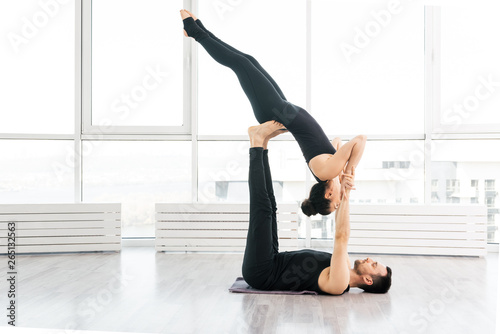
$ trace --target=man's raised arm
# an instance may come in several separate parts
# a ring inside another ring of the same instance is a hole
[[[345,174],[342,181],[343,185],[345,183],[344,191],[340,205],[335,214],[335,236],[331,261],[330,270],[328,281],[325,287],[325,291],[331,294],[342,294],[349,284],[350,274],[350,268],[347,250],[348,241],[350,236],[349,203],[349,196],[351,188],[354,186],[354,174],[349,174]],[[354,173],[354,169],[351,171]]]

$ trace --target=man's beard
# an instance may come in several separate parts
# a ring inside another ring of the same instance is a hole
[[[361,275],[362,275],[361,271],[359,269],[359,265],[361,264],[361,260],[355,260],[354,265],[354,267],[353,268],[356,273],[356,274]]]

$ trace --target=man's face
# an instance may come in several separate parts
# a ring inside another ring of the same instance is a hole
[[[354,269],[358,275],[367,275],[376,276],[374,275],[386,276],[387,274],[387,270],[386,266],[385,266],[380,263],[374,261],[370,258],[367,258],[363,260],[361,259],[355,260],[354,265]]]

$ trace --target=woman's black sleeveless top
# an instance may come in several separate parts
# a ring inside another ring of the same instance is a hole
[[[311,115],[305,110],[297,106],[298,112],[293,120],[287,126],[287,128],[297,141],[305,158],[307,165],[310,160],[318,155],[327,153],[332,155],[336,153],[336,151],[321,127]],[[327,180],[321,180],[313,174],[313,175],[318,182],[325,181]]]

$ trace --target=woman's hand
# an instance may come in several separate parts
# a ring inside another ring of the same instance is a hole
[[[351,189],[352,190],[356,190],[354,183],[355,170],[354,167],[351,170],[351,174],[344,174],[342,175],[341,188],[341,192],[342,200],[345,196],[347,200]]]

